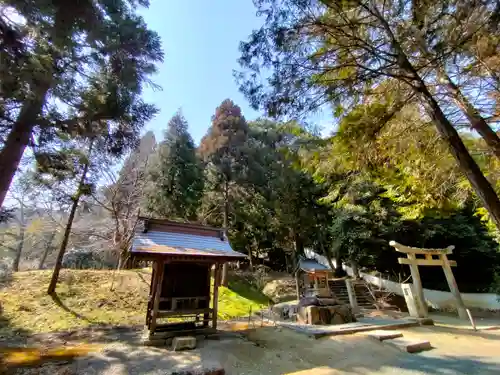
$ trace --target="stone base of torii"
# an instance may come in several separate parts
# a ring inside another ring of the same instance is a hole
[[[451,268],[452,266],[456,266],[456,262],[448,260],[447,255],[453,252],[454,246],[449,246],[443,249],[432,249],[409,247],[391,240],[390,245],[394,247],[396,251],[407,254],[407,258],[399,258],[398,261],[401,264],[406,264],[410,266],[411,274],[415,291],[416,304],[421,307],[417,309],[421,318],[426,318],[428,314],[427,305],[425,299],[418,266],[440,266],[442,267],[451,292],[455,298],[458,315],[462,319],[468,319],[468,315]],[[424,255],[424,258],[420,257],[417,258],[417,255]]]

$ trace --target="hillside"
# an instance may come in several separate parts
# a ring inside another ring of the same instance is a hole
[[[1,313],[0,318],[0,336],[6,337],[16,332],[26,334],[73,329],[97,324],[134,325],[144,324],[150,277],[150,270],[141,270],[114,271],[92,270],[62,270],[57,292],[60,300],[54,300],[45,293],[52,271],[29,271],[15,273],[11,279],[0,284]],[[241,279],[233,277],[228,288],[222,287],[219,291],[219,319],[228,319],[247,315],[250,309],[254,311],[267,306],[267,298]]]

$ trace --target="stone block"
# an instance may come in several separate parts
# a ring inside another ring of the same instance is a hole
[[[434,325],[434,322],[432,318],[416,318],[417,321],[420,325],[425,326],[430,326]]]
[[[319,303],[324,306],[331,306],[338,305],[342,305],[342,304],[337,298],[331,297],[327,297],[329,298],[318,298]]]
[[[318,325],[341,324],[355,322],[356,320],[349,306],[347,305],[338,305],[336,306],[300,306],[298,312],[298,322],[305,324]]]
[[[380,341],[388,340],[403,337],[402,333],[398,331],[384,330],[375,330],[377,331],[372,331],[368,336],[377,340]]]
[[[425,340],[410,340],[402,338],[395,338],[397,339],[392,339],[384,342],[401,350],[405,352],[411,353],[415,353],[423,351],[432,349],[430,342]]]
[[[428,313],[426,305],[423,305],[427,302],[423,301],[420,301],[416,288],[412,283],[402,283],[401,286],[410,316],[414,318],[424,318],[428,317]]]
[[[196,347],[196,338],[192,336],[182,336],[178,337],[174,337],[172,341],[172,350],[176,351],[188,349],[195,349]]]
[[[320,324],[319,319],[318,307],[316,306],[299,306],[297,315],[297,319],[299,323],[306,324]]]
[[[165,338],[160,335],[154,335],[150,334],[149,330],[145,330],[141,336],[141,337],[139,341],[140,344],[146,346],[151,346],[162,347],[167,346],[171,343]]]
[[[168,345],[167,341],[165,339],[161,339],[149,338],[147,339],[141,340],[141,344],[144,346],[163,347]]]
[[[329,310],[331,317],[330,325],[331,324],[343,324],[348,323],[355,322],[356,320],[349,305],[341,305],[337,306],[331,306],[330,305]]]
[[[174,370],[173,372],[169,372],[168,375],[225,375],[225,371],[219,363],[215,361],[209,360],[203,360],[202,362],[187,366],[183,366],[182,370]]]

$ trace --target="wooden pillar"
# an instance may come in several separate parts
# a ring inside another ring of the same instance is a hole
[[[221,270],[221,264],[217,263],[216,263],[214,275],[214,284],[213,301],[212,322],[212,328],[215,329],[217,328],[217,324],[218,302],[218,289],[220,284]]]
[[[211,282],[212,272],[212,266],[213,266],[214,270],[214,286],[215,284],[215,275],[216,263],[215,265],[210,265],[208,271],[207,281],[208,289],[207,293],[208,297],[207,304],[208,302],[208,306],[205,307],[209,307],[210,301]],[[209,324],[209,313],[205,313],[204,315],[203,313],[203,325],[206,329],[207,328]]]
[[[359,309],[355,292],[354,286],[352,280],[353,279],[345,279],[346,287],[348,294],[349,301],[351,306],[351,309],[353,313],[358,313]]]
[[[443,268],[450,290],[454,297],[456,301],[457,312],[458,312],[460,318],[467,320],[468,316],[465,305],[463,301],[451,268],[451,266],[446,254],[441,254],[440,258],[443,264]]]
[[[150,327],[150,335],[154,334],[156,327],[156,321],[158,313],[161,294],[164,275],[165,263],[162,259],[156,262],[158,268],[156,273],[157,275],[156,279],[154,296],[153,305],[152,315]]]
[[[415,254],[411,253],[407,253],[407,256],[410,261],[410,269],[412,277],[413,284],[415,289],[417,301],[426,317],[428,314],[428,310],[427,305],[423,291],[423,288],[418,268],[417,260]]]
[[[154,295],[156,289],[157,277],[157,262],[153,262],[152,268],[152,272],[150,284],[150,288],[149,292],[147,308],[146,317],[146,324],[148,328],[150,327],[151,315],[153,301]]]

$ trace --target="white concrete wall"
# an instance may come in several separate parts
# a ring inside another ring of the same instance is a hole
[[[499,295],[491,293],[461,293],[465,306],[471,308],[477,308],[495,310],[500,310],[500,306]],[[424,295],[428,304],[434,308],[439,309],[455,308],[455,302],[452,293],[448,292],[429,289],[424,288]],[[399,283],[381,278],[373,275],[360,272],[360,276],[366,281],[371,284],[385,289],[397,295],[403,296],[402,288]],[[309,249],[305,249],[305,253],[307,257],[315,259],[322,265],[329,266],[327,259],[323,256],[316,253]],[[353,272],[350,267],[343,265],[344,269],[348,275],[353,276]],[[335,267],[337,261],[333,260]]]

